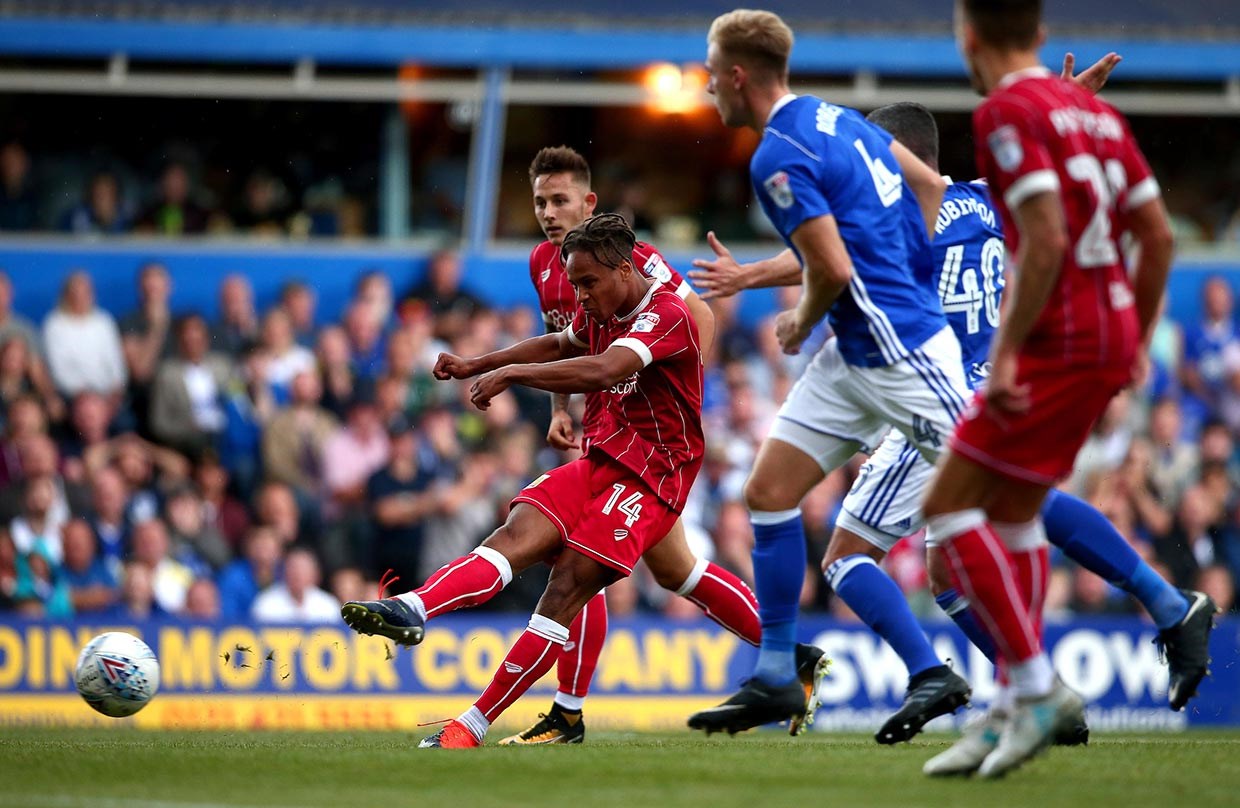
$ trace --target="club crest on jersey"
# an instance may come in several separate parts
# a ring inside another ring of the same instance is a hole
[[[627,538],[629,534],[629,531],[625,529],[615,529],[613,534],[615,541],[621,541]]]
[[[544,269],[542,273],[540,278],[541,282],[545,283],[549,278],[551,274],[552,270],[549,266],[548,268]]]
[[[764,181],[764,188],[776,206],[782,209],[789,209],[795,201],[788,174],[781,170],[773,174]]]
[[[671,271],[660,255],[656,253],[650,256],[643,266],[643,271],[645,275],[661,283],[667,283],[671,276]]]
[[[1004,172],[1011,172],[1018,168],[1023,161],[1023,149],[1016,129],[1010,125],[1004,125],[997,129],[988,136],[987,142],[997,164]]]
[[[646,312],[641,314],[637,317],[630,330],[631,333],[647,333],[652,332],[659,322],[660,318],[658,314],[653,312]]]

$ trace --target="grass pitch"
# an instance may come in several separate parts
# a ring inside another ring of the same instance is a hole
[[[880,747],[864,736],[821,734],[792,739],[775,731],[723,736],[593,733],[584,746],[448,751],[415,749],[416,737],[403,733],[242,733],[11,729],[0,731],[0,806],[19,808],[258,808],[336,808],[388,806],[545,806],[652,808],[756,806],[985,806],[989,808],[1146,805],[1235,806],[1240,798],[1240,733],[1191,733],[1176,735],[1099,735],[1088,748],[1054,749],[1001,782],[929,780],[920,774],[921,763],[954,739],[934,734],[894,748]]]

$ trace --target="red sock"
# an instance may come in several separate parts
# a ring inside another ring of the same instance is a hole
[[[601,592],[587,603],[569,628],[568,640],[565,644],[557,664],[558,688],[560,693],[583,698],[587,695],[608,630],[608,615],[605,594]]]
[[[943,547],[951,571],[954,584],[965,594],[983,626],[992,638],[1003,662],[1009,665],[1025,661],[1039,653],[1041,647],[1017,582],[1011,557],[1003,542],[996,536],[990,525],[985,523],[952,537]]]
[[[1040,642],[1043,634],[1043,610],[1049,582],[1049,549],[1045,544],[1036,549],[1029,551],[1015,551],[1011,552],[1018,583],[1036,633]]]
[[[753,646],[759,645],[761,638],[761,625],[759,617],[757,600],[751,589],[737,576],[715,564],[700,562],[687,582],[677,593],[685,597],[702,609],[707,617]]]
[[[448,612],[477,605],[485,602],[501,591],[511,580],[511,567],[503,556],[489,548],[481,547],[472,553],[462,557],[440,568],[416,592],[425,606],[427,618]]]
[[[534,614],[527,628],[512,647],[497,670],[491,682],[474,705],[488,722],[493,722],[552,667],[562,654],[562,648],[569,635],[567,628],[541,615]]]

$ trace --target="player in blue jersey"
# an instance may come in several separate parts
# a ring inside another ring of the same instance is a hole
[[[1101,513],[1086,503],[1063,492],[1052,492],[1042,510],[1049,540],[1073,560],[1136,597],[1159,627],[1171,671],[1170,706],[1178,711],[1187,702],[1204,672],[1209,623],[1186,620],[1191,606],[1205,598],[1201,593],[1176,590],[1147,565]],[[997,323],[1004,274],[1002,231],[984,182],[949,183],[935,226],[932,247],[937,275],[934,285],[961,344],[965,372],[972,388],[985,381],[989,347]],[[871,543],[873,557],[880,558],[903,536],[916,531],[923,524],[918,505],[933,468],[907,449],[903,436],[894,430],[864,468],[845,501],[837,526]],[[701,270],[691,274],[707,297],[730,295],[745,288],[800,282],[794,259],[788,254],[752,265],[739,266],[722,245],[715,241],[716,260],[694,262]],[[932,114],[919,104],[901,103],[878,109],[869,116],[926,163],[938,169],[938,133]],[[938,603],[984,653],[994,662],[994,647],[966,601],[952,586],[939,553],[928,554],[932,587]],[[1096,92],[1118,59],[1110,55],[1077,79]],[[1088,732],[1083,723],[1057,740],[1064,743],[1085,741]],[[829,552],[823,568],[829,572],[836,562]],[[1065,76],[1071,77],[1071,58],[1065,60]]]
[[[808,704],[797,679],[793,653],[798,605],[807,558],[799,503],[812,488],[858,451],[872,452],[893,425],[917,452],[934,462],[969,396],[958,345],[929,280],[933,271],[926,227],[938,210],[945,185],[941,177],[858,112],[788,91],[787,63],[793,34],[775,14],[740,9],[715,19],[708,36],[708,88],[726,125],[752,128],[763,136],[750,164],[751,179],[760,203],[803,269],[803,292],[797,308],[778,315],[775,332],[785,352],[794,354],[825,315],[833,332],[790,393],[759,452],[744,492],[755,534],[754,569],[763,637],[754,674],[727,702],[692,715],[688,725],[708,731],[736,731],[805,714]],[[832,580],[837,593],[902,655],[913,685],[896,727],[919,716],[949,713],[968,701],[969,685],[939,660],[914,618],[897,585],[879,568],[861,540],[836,534],[850,548]]]

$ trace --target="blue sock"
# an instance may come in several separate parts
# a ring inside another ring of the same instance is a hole
[[[769,684],[781,685],[797,679],[795,656],[796,631],[800,597],[804,579],[807,557],[804,529],[800,509],[777,512],[751,512],[755,540],[752,555],[762,634],[754,676]]]
[[[895,582],[868,555],[854,554],[838,559],[830,565],[826,573],[827,581],[834,591],[862,620],[894,649],[906,665],[910,678],[923,671],[942,665],[913,614],[903,593]]]
[[[1068,558],[1134,596],[1147,610],[1159,628],[1168,628],[1177,624],[1186,616],[1189,606],[1187,599],[1140,558],[1128,542],[1099,511],[1084,501],[1062,492],[1051,490],[1044,504],[1041,513],[1049,542],[1063,550]]]
[[[953,587],[936,596],[936,602],[940,607],[956,624],[972,644],[982,651],[988,660],[995,664],[997,656],[993,641],[982,627],[968,600],[957,592]]]

